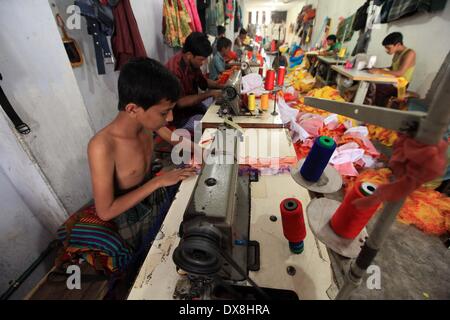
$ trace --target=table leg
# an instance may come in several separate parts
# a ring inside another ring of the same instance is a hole
[[[364,101],[368,91],[369,86],[369,82],[364,81],[360,81],[359,86],[354,99],[354,103],[357,104],[364,104]]]
[[[329,85],[330,84],[331,70],[331,65],[327,64],[327,73],[325,83],[326,81],[326,85]]]

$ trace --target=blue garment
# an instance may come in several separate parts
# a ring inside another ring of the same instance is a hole
[[[220,74],[226,70],[226,64],[224,59],[220,53],[216,53],[214,56],[212,61],[211,61],[209,78],[212,80],[217,80]]]

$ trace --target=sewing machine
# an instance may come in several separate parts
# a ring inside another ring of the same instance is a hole
[[[258,67],[259,70],[260,64],[250,61],[245,55],[244,59],[240,62],[232,65],[240,66],[240,70],[235,70],[228,80],[224,89],[222,99],[217,103],[221,105],[219,112],[220,117],[231,115],[238,116],[248,115],[252,115],[245,108],[242,102],[241,95],[241,87],[242,77],[248,74],[253,72],[253,68]]]
[[[239,140],[237,131],[220,128],[215,139],[224,139],[211,154],[210,162],[204,166],[191,197],[183,218],[179,233],[181,240],[173,255],[173,260],[178,268],[186,272],[188,276],[179,281],[175,290],[174,297],[181,298],[206,296],[211,297],[215,288],[227,281],[245,281],[249,270],[254,271],[259,270],[259,243],[249,240],[250,206],[250,176],[246,174],[239,175],[239,166],[236,160]],[[222,155],[227,161],[224,165],[221,160]]]
[[[235,115],[237,116],[242,114],[241,107],[242,107],[241,94],[241,90],[242,70],[235,70],[228,80],[224,89],[223,90],[223,94],[222,99],[219,104],[220,104],[219,114],[220,116]]]

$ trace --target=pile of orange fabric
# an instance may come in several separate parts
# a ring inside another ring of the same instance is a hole
[[[406,199],[405,203],[398,216],[398,221],[410,225],[414,225],[419,229],[428,234],[435,235],[441,235],[450,232],[450,198],[443,194],[434,190],[423,187],[421,187],[415,191]],[[373,170],[371,169],[363,171],[357,178],[353,177],[345,178],[346,188],[350,188],[358,181],[365,181],[374,183],[378,185],[388,183],[391,173],[390,169],[384,168],[385,169]]]
[[[367,125],[367,127],[369,131],[369,135],[372,140],[377,140],[381,142],[383,144],[389,147],[393,146],[395,142],[398,138],[398,136],[397,132],[387,129],[373,125]]]
[[[223,72],[219,75],[218,80],[217,80],[219,84],[225,84],[234,72],[234,71],[239,69],[241,67],[235,66]]]

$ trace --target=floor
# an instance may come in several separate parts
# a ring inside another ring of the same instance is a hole
[[[381,275],[381,290],[371,290],[367,288],[366,281],[370,274],[365,277],[362,284],[353,294],[351,299],[370,299],[374,300],[385,299],[412,299],[416,300],[437,299],[450,299],[450,250],[444,245],[445,239],[440,237],[427,235],[415,227],[403,224],[396,221],[392,227],[382,248],[376,257],[373,264],[380,267]],[[329,252],[335,262],[333,268],[338,285],[342,285],[343,277],[343,270],[348,270],[351,260],[332,252]],[[393,150],[374,141],[375,147],[385,155],[389,157]],[[376,217],[369,222],[367,227],[369,235],[376,221]],[[343,195],[338,193],[329,197],[341,201]]]
[[[376,257],[373,264],[379,266],[381,271],[381,290],[371,290],[367,288],[366,281],[369,274],[364,278],[362,285],[353,293],[351,299],[412,299],[416,300],[437,299],[450,299],[450,250],[446,248],[442,239],[436,236],[428,236],[413,226],[409,226],[399,222],[395,222],[382,248]],[[338,261],[340,271],[349,267],[350,260],[333,254]],[[369,235],[376,218],[368,226]]]

